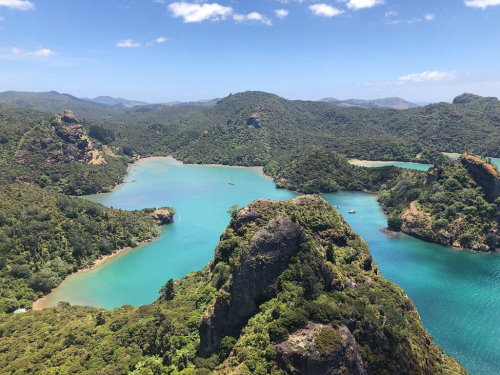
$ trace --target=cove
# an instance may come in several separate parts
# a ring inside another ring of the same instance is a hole
[[[166,227],[159,239],[138,249],[126,252],[90,271],[76,274],[66,279],[45,301],[45,307],[56,305],[58,301],[112,308],[126,304],[138,305],[153,302],[157,297],[159,288],[170,278],[179,278],[191,271],[199,270],[210,261],[219,238],[230,220],[226,211],[233,203],[244,205],[257,198],[289,199],[297,194],[275,188],[271,180],[263,176],[260,168],[245,168],[184,165],[172,159],[147,159],[132,167],[124,183],[112,193],[90,196],[86,198],[116,208],[130,209],[169,205],[177,208],[175,223]],[[499,284],[500,280],[500,254],[483,254],[457,251],[421,241],[405,235],[389,238],[379,230],[386,225],[386,220],[374,194],[350,192],[323,195],[326,200],[336,206],[356,232],[368,243],[374,258],[385,277],[401,286],[415,303],[426,328],[447,353],[457,358],[474,375],[496,375],[500,366],[500,329],[498,323],[500,312]],[[347,213],[354,208],[359,212],[353,215]]]
[[[349,162],[354,165],[368,167],[375,167],[394,166],[402,168],[411,169],[421,170],[426,171],[433,165],[429,164],[410,162],[386,161],[355,160],[350,160]],[[453,159],[457,159],[461,155],[457,153],[442,153]],[[490,158],[493,164],[500,168],[500,158]]]
[[[377,167],[394,166],[407,169],[413,169],[427,171],[433,164],[427,164],[411,162],[387,161],[382,161],[360,160],[350,160],[349,162],[353,165],[361,166],[366,167]]]
[[[190,272],[199,270],[206,266],[213,256],[215,247],[231,216],[226,212],[232,204],[245,205],[258,198],[266,198],[277,200],[293,198],[296,194],[285,190],[277,189],[272,180],[264,176],[261,168],[245,168],[218,166],[185,165],[171,158],[150,158],[133,165],[123,183],[111,193],[87,196],[86,199],[112,207],[130,210],[148,207],[173,206],[176,211],[174,223],[165,227],[160,238],[137,249],[126,251],[97,267],[90,270],[73,274],[51,293],[41,300],[40,307],[44,308],[57,305],[58,301],[66,301],[72,304],[88,305],[110,309],[126,304],[137,306],[150,303],[158,297],[158,291],[169,278],[178,279]]]

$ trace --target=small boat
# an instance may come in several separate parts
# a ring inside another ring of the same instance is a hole
[[[231,181],[227,183],[230,185],[234,185],[234,182]]]
[[[353,214],[357,213],[357,210],[351,210],[350,209],[349,214]]]

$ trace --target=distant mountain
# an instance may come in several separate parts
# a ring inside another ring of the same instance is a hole
[[[69,94],[60,93],[55,91],[45,92],[29,92],[7,91],[0,93],[0,106],[13,108],[17,108],[37,110],[54,114],[61,113],[67,109],[71,109],[79,117],[93,120],[97,119],[102,120],[106,120],[113,116],[118,112],[118,108],[113,107],[106,104],[78,98]]]
[[[119,97],[115,98],[110,96],[99,96],[97,97],[92,99],[86,98],[81,98],[84,100],[92,101],[98,103],[106,104],[111,106],[120,105],[127,106],[125,107],[140,105],[146,105],[150,103],[135,100],[131,100]]]
[[[173,102],[161,103],[161,105],[169,107],[178,106],[202,106],[207,107],[216,105],[219,100],[221,100],[220,98],[216,98],[214,99],[210,99],[194,101],[185,102],[177,101]]]
[[[354,99],[345,100],[341,100],[333,98],[325,98],[321,99],[322,102],[326,102],[337,105],[347,107],[377,108],[407,109],[414,108],[418,107],[419,105],[405,100],[397,97],[392,97],[388,98],[382,98],[370,100]]]

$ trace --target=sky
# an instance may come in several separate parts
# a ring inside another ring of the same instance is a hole
[[[184,0],[0,0],[0,91],[57,91],[84,97],[107,95],[151,102],[185,101],[220,97],[247,90],[267,91],[292,99],[316,100],[324,97],[368,99],[395,96],[418,102],[450,101],[463,92],[500,97],[500,0]]]

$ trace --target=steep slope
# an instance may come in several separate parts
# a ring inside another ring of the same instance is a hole
[[[155,304],[134,309],[128,306],[108,313],[98,309],[65,306],[40,312],[29,312],[17,317],[6,317],[0,321],[0,350],[0,361],[0,366],[10,373],[22,374],[39,371],[62,371],[70,366],[74,373],[145,374],[155,373],[210,374],[389,374],[465,374],[465,370],[453,359],[445,355],[424,330],[413,304],[400,288],[384,279],[371,258],[367,245],[351,229],[334,209],[318,196],[303,196],[290,201],[276,202],[259,199],[236,213],[216,249],[215,258],[205,270],[191,274],[175,283],[169,282],[162,289],[160,298]],[[55,357],[47,353],[59,353]]]
[[[160,232],[154,222],[167,223],[166,211],[145,210],[132,212],[112,209],[82,199],[72,198],[43,189],[19,185],[0,185],[0,312],[10,312],[21,307],[28,308],[36,298],[47,293],[56,286],[70,273],[90,265],[97,259],[123,247],[132,246],[156,236]]]
[[[95,121],[113,130],[118,136],[113,145],[130,148],[140,155],[164,154],[174,152],[180,158],[188,162],[248,165],[264,165],[284,153],[312,145],[324,147],[349,157],[375,160],[432,161],[421,156],[426,151],[462,152],[466,150],[479,154],[495,157],[500,155],[500,101],[495,98],[486,98],[465,94],[452,103],[441,103],[404,110],[378,108],[342,107],[323,102],[289,100],[267,93],[251,91],[232,95],[220,100],[214,106],[201,106],[196,102],[170,107],[158,104],[121,108],[81,100],[64,94],[50,93],[0,93],[0,103],[59,112],[66,108],[73,109],[76,114]]]
[[[500,216],[499,205],[500,179],[498,170],[491,163],[469,154],[464,154],[457,160],[437,165],[429,170],[426,178],[418,174],[408,175],[401,179],[393,186],[379,195],[379,200],[389,217],[389,229],[399,230],[419,238],[444,245],[481,251],[498,251],[500,239],[499,232]]]
[[[0,169],[3,182],[17,182],[27,184],[34,184],[67,194],[78,195],[108,191],[121,181],[126,172],[127,162],[124,158],[112,157],[105,154],[99,141],[88,136],[86,130],[76,118],[71,111],[66,111],[64,115],[56,115],[49,120],[48,115],[37,112],[25,112],[21,110],[6,110],[0,109],[0,131],[2,135],[0,142]],[[93,126],[90,133],[96,137],[103,139],[97,130],[101,128]]]

